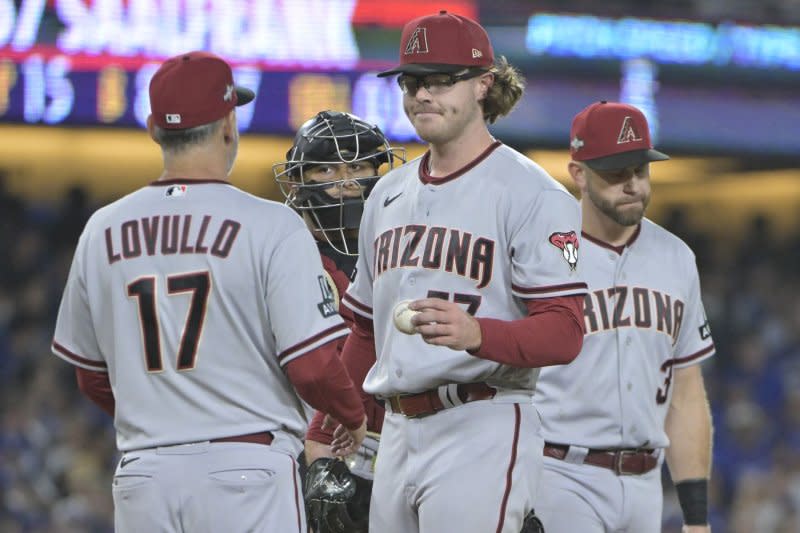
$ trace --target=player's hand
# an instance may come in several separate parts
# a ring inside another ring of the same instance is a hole
[[[305,442],[305,456],[306,464],[309,465],[317,459],[326,457],[330,458],[334,457],[333,453],[329,444],[307,439]]]
[[[711,529],[709,525],[696,525],[690,526],[684,525],[682,529],[682,533],[711,533]]]
[[[366,428],[367,418],[365,417],[360,426],[354,430],[350,430],[340,423],[334,431],[334,438],[331,444],[330,449],[335,457],[343,457],[356,452],[359,448],[366,435]]]
[[[411,320],[425,342],[432,345],[445,346],[455,350],[476,350],[480,347],[482,340],[480,326],[477,320],[466,312],[461,305],[437,298],[427,298],[414,301],[409,304],[409,308],[418,312]]]

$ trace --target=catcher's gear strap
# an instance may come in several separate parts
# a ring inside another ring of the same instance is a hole
[[[316,533],[368,533],[369,504],[371,495],[372,482],[351,473],[343,461],[330,458],[321,458],[316,460],[309,466],[306,478],[305,498],[308,521]]]

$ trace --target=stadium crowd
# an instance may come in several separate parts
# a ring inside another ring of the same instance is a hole
[[[0,262],[0,506],[0,532],[9,533],[103,533],[112,531],[111,475],[117,459],[111,419],[78,393],[73,368],[50,353],[55,316],[74,246],[88,216],[95,208],[84,189],[69,189],[58,207],[38,205],[8,192],[0,174],[0,246],[6,259]],[[749,232],[737,240],[731,235],[725,241],[692,231],[686,213],[676,208],[662,223],[687,241],[697,253],[705,302],[717,347],[717,355],[704,366],[715,424],[714,457],[712,484],[712,529],[717,533],[792,533],[800,531],[800,301],[795,296],[800,293],[800,234],[783,238],[774,233],[767,218],[755,217]],[[673,491],[666,490],[663,531],[679,531],[682,517]]]

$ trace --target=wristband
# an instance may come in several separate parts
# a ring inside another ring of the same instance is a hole
[[[684,519],[684,524],[688,526],[695,525],[708,525],[708,479],[692,479],[682,481],[675,484],[676,489],[680,505]]]

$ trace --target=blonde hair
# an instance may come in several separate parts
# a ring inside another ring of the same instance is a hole
[[[522,96],[525,86],[524,76],[516,68],[509,64],[505,56],[500,56],[493,66],[489,70],[494,76],[494,83],[488,90],[483,102],[483,117],[489,124],[493,124],[499,117],[509,114]]]

